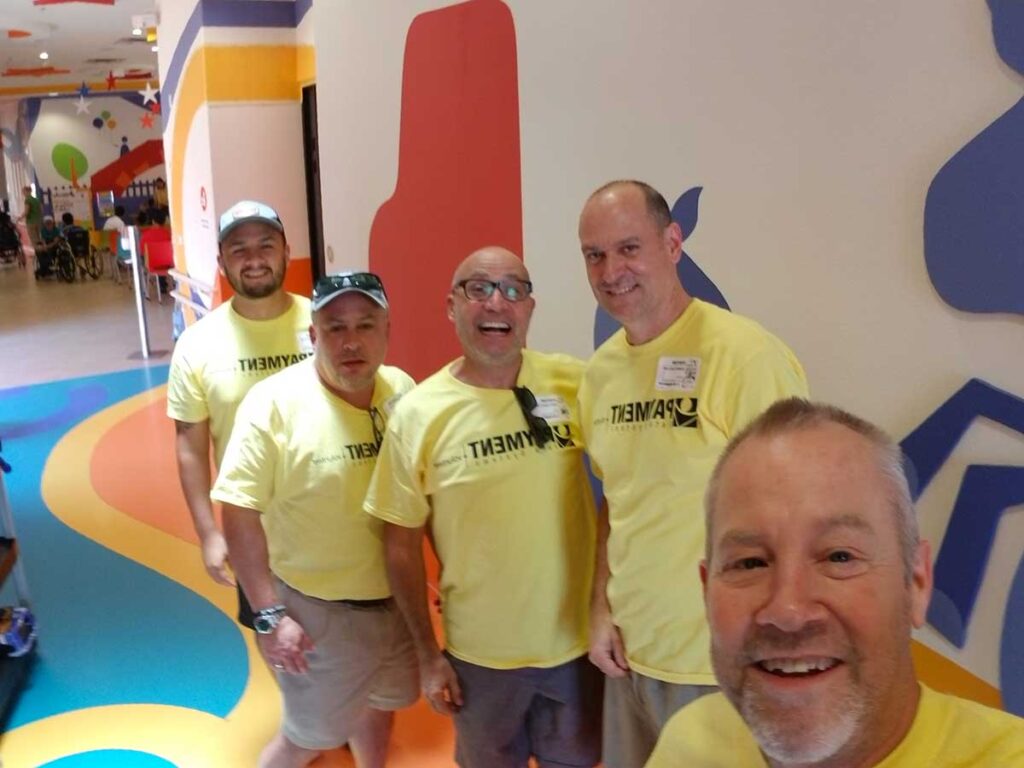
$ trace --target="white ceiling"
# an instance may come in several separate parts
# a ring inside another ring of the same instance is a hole
[[[157,76],[157,56],[143,37],[132,37],[133,17],[147,16],[155,23],[155,0],[114,0],[112,6],[105,0],[41,0],[53,4],[35,5],[36,0],[0,0],[0,97],[36,95],[77,90],[83,80],[90,84],[99,83],[102,90],[107,90],[106,80],[111,72],[118,77],[135,70],[149,72],[154,83]],[[47,66],[70,71],[39,76],[3,76],[10,69],[33,69]],[[44,50],[49,53],[49,60],[40,60],[39,53]]]

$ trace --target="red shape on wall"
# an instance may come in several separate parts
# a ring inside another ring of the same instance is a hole
[[[137,176],[154,167],[164,163],[163,143],[161,139],[152,139],[141,144],[93,174],[90,180],[91,187],[94,192],[105,191],[112,191],[117,195],[121,195],[125,189]]]
[[[522,218],[518,84],[515,30],[510,9],[500,0],[473,0],[420,15],[412,21],[406,42],[402,89],[398,176],[395,192],[377,211],[370,234],[369,266],[383,278],[390,298],[393,331],[389,359],[419,380],[461,353],[453,327],[446,317],[444,301],[455,266],[468,254],[484,245],[500,245],[522,255]]]

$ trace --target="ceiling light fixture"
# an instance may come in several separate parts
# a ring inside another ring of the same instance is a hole
[[[139,27],[134,27],[131,32],[133,36],[139,37],[143,35],[143,30]]]
[[[50,57],[49,56],[48,52],[44,51],[43,51],[39,53],[39,58],[42,60],[46,60]]]
[[[50,97],[54,97],[58,96],[58,92],[51,92],[48,94]]]
[[[157,53],[159,49],[159,47],[158,45],[155,45],[151,46],[151,51],[155,53]]]

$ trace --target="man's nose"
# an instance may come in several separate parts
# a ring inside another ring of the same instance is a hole
[[[827,612],[821,600],[818,588],[818,581],[812,567],[796,564],[776,565],[764,602],[756,612],[754,618],[756,623],[763,626],[773,626],[782,631],[795,632],[804,628],[807,624],[823,620]]]
[[[623,256],[615,252],[607,252],[602,262],[601,281],[606,284],[611,284],[616,282],[622,275],[625,270],[626,261]]]

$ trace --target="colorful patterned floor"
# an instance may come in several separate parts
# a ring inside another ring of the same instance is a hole
[[[38,656],[27,685],[13,707],[0,746],[3,768],[76,768],[251,767],[279,723],[280,703],[276,686],[258,658],[250,635],[233,622],[234,592],[214,584],[204,573],[174,469],[172,425],[163,413],[166,366],[0,390],[0,430],[4,458],[14,467],[6,480],[39,632]],[[452,766],[452,725],[421,703],[399,714],[389,764],[399,768]],[[317,761],[318,768],[353,765],[349,753],[341,749]],[[2,593],[3,604],[14,602],[9,584]]]

